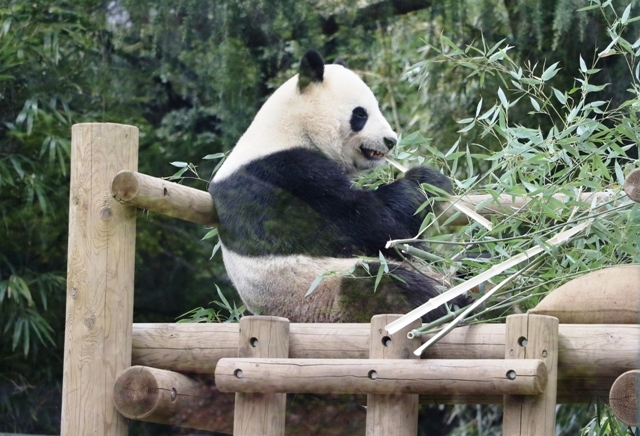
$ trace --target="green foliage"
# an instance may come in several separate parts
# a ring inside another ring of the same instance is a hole
[[[269,94],[295,72],[301,55],[309,48],[319,49],[330,62],[339,57],[364,77],[379,98],[383,112],[403,137],[396,157],[412,164],[435,165],[456,178],[458,193],[482,190],[490,194],[525,195],[533,200],[528,213],[497,218],[493,233],[472,224],[451,237],[437,235],[451,231],[431,217],[423,224],[438,257],[406,248],[414,255],[424,257],[451,276],[460,271],[475,275],[490,266],[487,261],[465,257],[468,250],[488,252],[497,259],[537,243],[564,225],[596,213],[598,219],[585,237],[546,255],[540,275],[524,274],[513,283],[525,292],[538,288],[543,293],[590,268],[637,259],[637,239],[625,236],[637,231],[638,207],[582,204],[575,192],[608,189],[617,197],[621,178],[632,164],[626,157],[637,142],[638,42],[626,39],[637,32],[636,10],[618,2],[450,0],[408,12],[389,9],[372,17],[356,0],[346,2],[153,0],[116,2],[53,0],[27,3],[17,0],[0,0],[0,249],[0,429],[26,433],[57,433],[64,327],[70,126],[79,121],[104,121],[134,124],[140,128],[140,171],[203,188],[224,153],[230,149]],[[165,321],[210,299],[212,278],[221,288],[216,308],[196,309],[190,316],[198,321],[237,319],[244,310],[235,306],[230,282],[216,253],[215,231],[202,238],[202,228],[142,213],[137,226],[135,321]],[[372,187],[398,177],[394,169],[382,168],[357,181],[359,185]],[[560,205],[551,195],[556,192],[569,195]],[[567,273],[560,281],[552,272],[554,266]],[[195,162],[175,168],[169,162]]]
[[[244,305],[237,307],[235,301],[231,304],[220,289],[216,284],[216,290],[218,295],[219,301],[213,301],[212,303],[220,307],[224,312],[217,311],[213,308],[207,308],[199,307],[191,310],[179,316],[178,323],[198,323],[203,322],[207,323],[214,322],[239,322],[240,318],[245,315],[246,309]]]
[[[454,273],[461,269],[478,274],[490,265],[466,258],[469,251],[489,253],[492,259],[505,258],[537,244],[566,226],[588,218],[598,218],[583,238],[567,246],[551,250],[544,265],[519,280],[516,287],[522,291],[536,289],[536,295],[530,304],[534,304],[540,296],[559,285],[557,277],[568,277],[608,265],[640,261],[638,246],[638,207],[619,192],[625,176],[637,163],[626,154],[636,152],[640,133],[636,120],[636,109],[640,103],[638,81],[633,72],[637,63],[636,48],[621,37],[627,28],[621,19],[616,19],[608,25],[614,43],[602,51],[589,68],[581,57],[579,75],[570,89],[561,91],[552,84],[559,69],[557,62],[549,66],[521,65],[507,54],[511,47],[503,43],[461,48],[442,35],[440,47],[431,47],[437,55],[430,62],[444,62],[456,65],[468,71],[467,80],[493,76],[500,83],[488,108],[479,100],[473,116],[460,120],[459,138],[447,152],[430,149],[432,164],[445,168],[445,172],[456,176],[455,183],[460,195],[480,190],[496,199],[502,196],[526,198],[527,210],[494,219],[494,229],[490,232],[476,224],[469,225],[461,234],[437,236],[426,241],[435,244],[447,244],[453,261],[441,265],[443,270]],[[593,85],[598,60],[614,53],[625,58],[629,66],[629,98],[618,107],[598,97],[607,85]],[[512,113],[527,110],[533,125],[514,123]],[[581,193],[607,191],[611,194],[605,200],[581,199]],[[424,63],[411,67],[423,81],[428,80],[428,72]],[[490,152],[484,144],[487,137],[498,149]]]
[[[484,310],[466,320],[470,323],[501,320],[515,309],[522,310],[532,307],[547,293],[570,279],[590,271],[611,265],[640,262],[640,206],[628,199],[621,189],[625,174],[636,168],[640,130],[637,121],[637,111],[640,106],[639,43],[626,41],[630,24],[636,21],[627,8],[619,16],[608,1],[600,7],[611,41],[588,64],[580,55],[574,83],[567,89],[555,83],[562,64],[522,64],[508,54],[514,48],[502,42],[461,47],[445,36],[440,36],[440,45],[429,47],[433,57],[409,68],[415,79],[425,88],[432,73],[429,64],[442,63],[466,72],[465,80],[484,84],[482,94],[472,114],[459,120],[458,140],[446,152],[432,149],[427,163],[445,168],[445,173],[454,174],[457,194],[484,193],[497,200],[500,196],[525,199],[526,207],[492,219],[493,231],[474,223],[462,228],[460,233],[435,235],[421,240],[448,254],[445,259],[428,258],[429,263],[455,284],[461,271],[465,276],[476,276],[498,263],[536,245],[546,247],[543,257],[532,264],[510,269],[490,280],[494,286],[507,278],[512,285],[490,298]],[[627,66],[626,99],[617,104],[603,96],[608,84],[597,84],[600,67],[611,55],[621,58]],[[454,413],[464,418],[454,434],[493,434],[498,431],[493,407],[481,412],[458,407]],[[581,434],[634,434],[607,410],[598,410],[598,416],[586,426]],[[592,219],[589,229],[563,246],[547,248],[543,241],[564,229]],[[598,192],[608,193],[602,198],[580,196]],[[491,261],[475,258],[473,253],[486,253]],[[411,241],[398,241],[398,248],[408,253],[406,243]],[[430,219],[426,225],[434,228],[436,220]],[[441,324],[436,322],[426,327],[432,329]],[[521,119],[521,113],[527,113],[528,119]]]

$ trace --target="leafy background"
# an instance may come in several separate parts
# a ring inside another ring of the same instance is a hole
[[[425,221],[426,239],[443,258],[433,266],[455,278],[484,271],[489,263],[467,256],[468,251],[488,253],[499,260],[542,240],[567,222],[602,213],[583,238],[546,256],[535,274],[522,274],[506,298],[528,297],[518,305],[525,308],[564,279],[604,265],[638,262],[638,206],[585,205],[574,200],[577,190],[609,190],[617,196],[623,175],[638,163],[638,45],[637,2],[570,0],[463,0],[398,2],[233,0],[221,1],[48,0],[31,2],[0,0],[0,221],[0,431],[56,434],[59,430],[64,325],[70,130],[72,123],[109,121],[137,125],[140,129],[140,171],[159,177],[175,173],[169,162],[192,162],[191,169],[182,173],[184,183],[203,189],[218,160],[201,158],[229,151],[270,93],[295,72],[299,58],[309,48],[317,48],[330,62],[341,57],[367,81],[380,101],[384,113],[404,139],[399,156],[409,165],[427,162],[455,178],[459,194],[469,190],[532,196],[536,205],[525,215],[498,217],[492,234],[475,225],[458,228],[438,227],[435,221]],[[203,239],[205,228],[141,212],[138,222],[134,322],[167,322],[219,298],[215,284],[229,301],[237,300],[217,254],[209,261],[214,243]],[[429,434],[497,434],[501,413],[493,406],[441,409],[449,424],[434,423]],[[558,434],[588,433],[621,434],[630,430],[608,416],[607,409],[583,406],[561,407],[558,413]],[[365,186],[395,177],[391,169],[383,169],[358,181]],[[177,430],[139,425],[135,434],[160,434]],[[567,203],[559,206],[550,196],[559,192],[571,196]]]

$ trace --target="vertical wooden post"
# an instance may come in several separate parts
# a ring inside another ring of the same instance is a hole
[[[284,435],[286,404],[286,393],[263,394],[259,393],[236,393],[234,421],[234,436],[249,436],[260,435],[269,436]],[[289,321],[285,318],[262,316],[249,316],[241,318],[240,323],[238,357],[275,358],[285,358],[289,356]],[[240,372],[236,377],[242,377]]]
[[[503,431],[504,436],[519,435],[526,435],[535,436],[555,434],[555,418],[557,383],[558,343],[558,319],[550,316],[522,314],[509,316],[506,321],[505,358],[512,359],[540,359],[545,362],[548,372],[548,382],[544,393],[536,396],[504,396]],[[518,377],[516,373],[506,377]]]
[[[386,435],[413,436],[417,434],[419,400],[419,395],[413,394],[374,395],[370,393],[367,397],[366,436],[382,436]],[[391,337],[384,327],[402,315],[375,315],[371,321],[369,358],[382,359],[419,359],[412,352],[421,345],[419,338],[407,339],[407,333],[421,325],[421,321],[417,320],[408,326],[396,333]]]
[[[61,435],[127,435],[127,422],[114,408],[113,397],[114,383],[119,372],[131,365],[131,355],[136,212],[134,208],[120,204],[112,199],[110,189],[111,178],[121,169],[136,170],[138,161],[138,128],[131,126],[105,123],[75,124],[72,129],[67,291],[61,430]]]

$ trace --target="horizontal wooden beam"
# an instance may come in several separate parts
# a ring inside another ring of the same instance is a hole
[[[112,196],[119,202],[157,213],[208,226],[217,226],[218,220],[211,196],[207,192],[155,177],[132,171],[120,171],[112,180],[111,188]]]
[[[475,395],[481,396],[494,395],[538,395],[543,392],[547,382],[547,367],[541,360],[531,359],[456,360],[370,359],[295,359],[255,358],[224,358],[219,361],[215,373],[216,386],[222,392],[265,393],[368,394],[402,394]]]
[[[136,172],[130,171],[121,171],[113,179],[111,189],[113,197],[120,202],[143,209],[207,226],[215,226],[219,222],[212,199],[207,192]],[[492,216],[505,216],[524,211],[533,200],[532,198],[519,197],[503,194],[494,199],[491,195],[468,195],[452,198],[452,202],[458,202],[467,207],[475,210],[479,204],[483,207],[476,212],[488,219]],[[590,205],[594,198],[598,204],[615,198],[613,194],[608,192],[586,192],[579,195],[578,200]],[[632,172],[629,176],[630,183],[625,188],[632,199],[637,198],[638,173]],[[443,223],[458,212],[452,205],[443,205],[444,210],[439,219]],[[457,217],[450,223],[454,225],[464,225],[469,223],[467,215],[458,213]],[[552,197],[561,202],[565,202],[568,196],[560,193]]]
[[[231,416],[233,412],[234,396],[220,393],[210,378],[206,379],[190,376],[170,371],[140,366],[132,366],[119,374],[114,387],[114,403],[117,410],[126,418],[142,421],[227,433],[232,433],[233,428]]]
[[[114,389],[114,400],[117,411],[127,418],[136,420],[217,432],[228,434],[233,433],[235,394],[220,392],[216,387],[212,376],[200,376],[186,375],[166,370],[139,366],[133,366],[122,372],[116,381]],[[343,434],[347,427],[352,434],[364,434],[365,418],[363,407],[364,400],[363,396],[343,395],[333,395],[320,398],[316,395],[295,395],[287,406],[286,429],[291,434],[308,434],[310,428],[322,428],[328,434]],[[335,410],[349,410],[349,413],[336,417]],[[317,413],[309,415],[310,408],[314,409]]]
[[[640,367],[640,325],[576,325],[560,324],[559,332],[558,402],[587,402],[594,397],[607,399],[612,382],[622,373]],[[238,334],[238,324],[133,324],[133,364],[142,365],[189,373],[213,373],[220,358],[237,358]],[[291,323],[290,328],[290,358],[351,359],[368,359],[370,324],[305,324]],[[505,324],[487,324],[456,328],[421,356],[430,359],[503,359],[505,351]],[[460,395],[455,398],[445,397],[432,397],[427,401],[456,402],[501,403],[501,397],[483,398],[472,398]],[[426,341],[431,337],[426,335],[422,340]]]

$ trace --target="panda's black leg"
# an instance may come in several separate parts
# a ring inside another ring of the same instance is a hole
[[[404,314],[424,303],[439,293],[436,287],[438,283],[433,279],[412,270],[406,269],[399,265],[389,264],[390,274],[384,274],[374,293],[375,283],[378,271],[383,266],[378,262],[367,262],[368,271],[361,264],[357,267],[352,276],[342,278],[340,293],[341,310],[344,322],[369,322],[372,315],[385,313]],[[423,320],[427,322],[432,321],[446,315],[447,311],[445,307],[439,307],[425,316]]]

